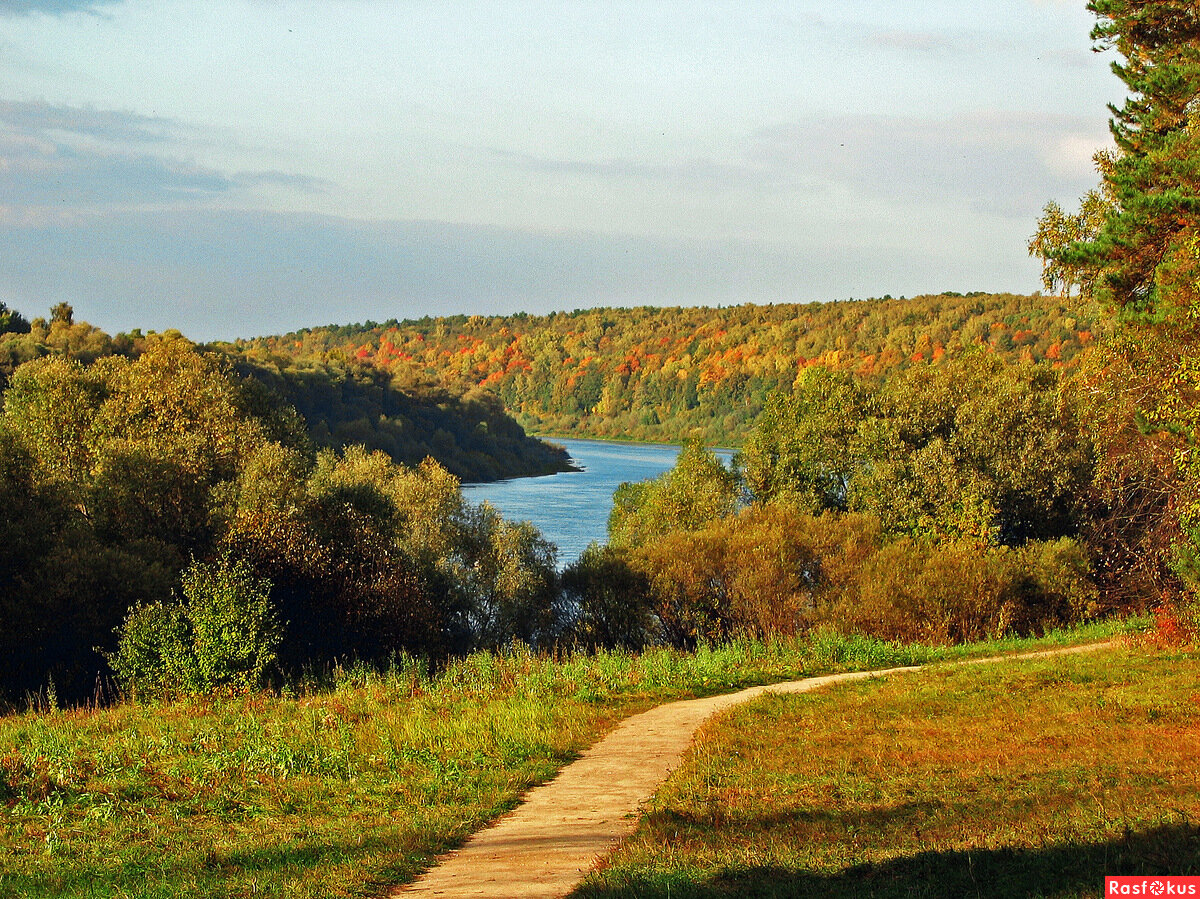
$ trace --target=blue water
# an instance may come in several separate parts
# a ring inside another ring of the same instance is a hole
[[[657,477],[674,465],[680,446],[626,443],[573,439],[554,439],[555,443],[565,446],[574,462],[585,470],[531,478],[522,478],[486,484],[462,486],[465,498],[472,503],[490,502],[506,519],[531,522],[557,547],[560,567],[576,560],[592,541],[605,543],[613,493],[620,483]],[[717,454],[727,463],[731,454],[726,452]]]

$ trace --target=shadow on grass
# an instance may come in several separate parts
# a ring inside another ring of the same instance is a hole
[[[308,880],[316,872],[346,865],[363,866],[353,877],[370,895],[387,893],[394,884],[413,879],[428,863],[432,856],[460,844],[462,839],[427,842],[417,845],[380,835],[356,840],[291,840],[272,846],[230,851],[211,851],[166,857],[151,853],[110,866],[80,866],[54,873],[32,873],[0,872],[0,899],[60,897],[136,897],[140,899],[163,899],[184,896],[239,897],[260,891],[268,895],[298,895],[286,882]],[[317,880],[304,895],[329,895]],[[263,882],[272,884],[269,888],[260,888]],[[369,871],[365,866],[369,858],[372,866]]]
[[[1200,875],[1200,829],[1185,823],[1126,833],[1123,837],[1102,843],[1052,846],[1041,849],[1010,849],[961,852],[929,852],[880,864],[859,865],[829,874],[779,867],[733,868],[700,882],[680,873],[622,877],[621,882],[585,886],[572,894],[573,899],[616,899],[621,896],[642,899],[711,899],[715,897],[879,897],[885,899],[904,897],[977,897],[981,899],[1013,899],[1017,897],[1101,897],[1105,875]],[[607,876],[615,882],[620,872],[614,871]]]

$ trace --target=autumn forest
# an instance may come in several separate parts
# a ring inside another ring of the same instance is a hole
[[[120,695],[206,694],[286,685],[314,670],[349,660],[380,665],[404,652],[433,668],[476,649],[694,646],[828,631],[938,644],[1025,633],[1110,615],[1155,609],[1161,630],[1194,641],[1200,621],[1200,402],[1200,125],[1200,28],[1191,4],[1093,1],[1097,41],[1116,48],[1131,100],[1113,113],[1114,148],[1095,157],[1099,184],[1072,212],[1050,202],[1029,243],[1044,265],[1044,295],[978,293],[717,308],[599,308],[543,315],[459,316],[320,327],[229,343],[197,345],[178,332],[104,334],[61,303],[44,318],[0,304],[0,695],[7,703],[48,687],[71,700]],[[655,481],[623,485],[616,493],[607,539],[561,570],[553,546],[536,529],[464,500],[459,484],[569,469],[555,434],[684,443],[677,466]],[[737,449],[732,468],[719,463],[711,446]]]

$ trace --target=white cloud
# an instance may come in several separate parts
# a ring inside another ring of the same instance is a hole
[[[40,14],[58,16],[79,12],[96,13],[106,6],[121,2],[123,0],[0,0],[0,17],[20,17]]]
[[[272,185],[309,192],[323,188],[324,182],[300,175],[273,171],[225,171],[187,159],[188,129],[172,120],[124,111],[31,102],[0,101],[0,196],[5,198],[5,218],[9,222],[86,210],[132,208],[180,203],[188,205]]]

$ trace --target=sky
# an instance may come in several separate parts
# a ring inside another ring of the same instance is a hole
[[[31,318],[66,300],[83,319],[110,331],[179,329],[195,340],[233,339],[327,324],[439,315],[537,312],[608,306],[803,302],[972,290],[1030,293],[1040,288],[1039,265],[1025,249],[1044,205],[1052,198],[1069,207],[1097,181],[1091,156],[1109,143],[1107,104],[1123,101],[1110,53],[1093,53],[1085,0],[945,0],[530,2],[523,0],[0,0],[0,300]]]

